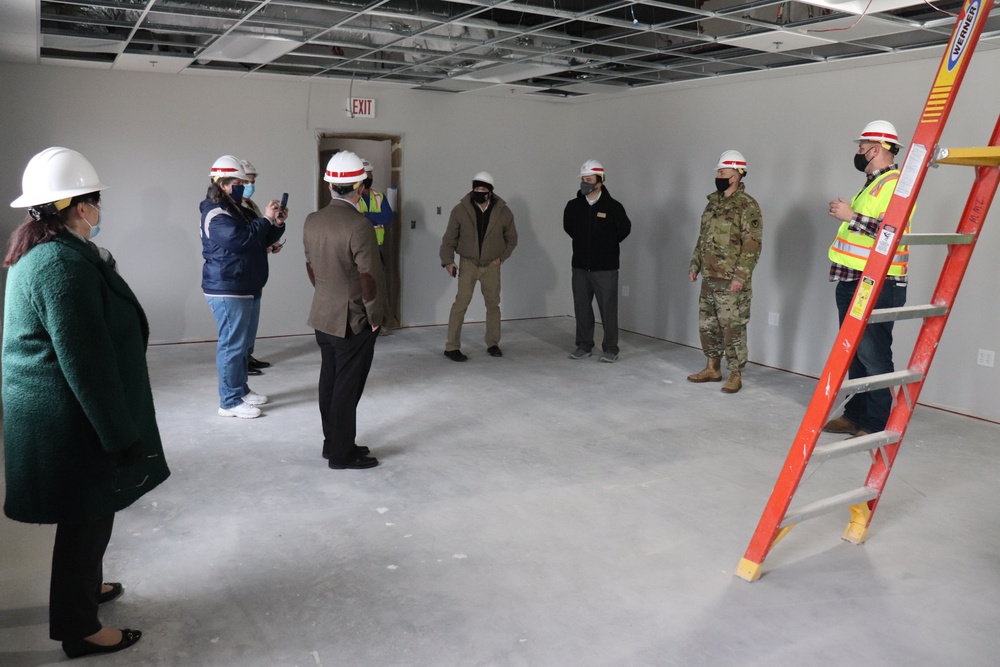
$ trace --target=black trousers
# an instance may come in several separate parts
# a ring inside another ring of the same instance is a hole
[[[618,270],[604,271],[589,271],[577,268],[572,268],[572,286],[576,324],[576,348],[591,351],[594,346],[595,319],[593,309],[593,304],[596,295],[597,306],[600,312],[603,329],[602,350],[607,353],[619,354],[618,315]]]
[[[103,558],[112,533],[114,519],[113,515],[95,521],[61,522],[57,524],[52,563],[49,606],[50,628],[50,638],[59,641],[81,639],[97,632],[103,627],[98,617],[98,605],[97,598],[103,582]]]
[[[374,355],[374,347],[378,335],[367,326],[358,334],[354,334],[348,326],[346,337],[334,336],[317,330],[315,334],[321,353],[321,367],[319,381],[319,406],[324,436],[323,453],[331,463],[347,463],[355,458],[354,451],[357,426],[356,409],[363,393]]]

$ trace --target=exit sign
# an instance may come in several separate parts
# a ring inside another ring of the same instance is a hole
[[[357,98],[350,98],[350,110],[352,118],[353,117],[375,118],[375,99]]]

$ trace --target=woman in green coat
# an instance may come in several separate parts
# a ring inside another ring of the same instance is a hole
[[[26,523],[56,524],[50,592],[50,637],[61,642],[68,657],[122,650],[139,640],[140,631],[104,627],[98,618],[98,605],[115,599],[124,591],[120,583],[103,583],[102,563],[117,511],[126,508],[169,476],[157,427],[145,356],[149,323],[133,292],[115,270],[113,259],[89,240],[100,230],[100,190],[104,188],[91,164],[78,152],[56,146],[39,153],[29,163],[23,175],[23,194],[10,205],[29,208],[29,217],[12,233],[4,263],[9,269],[6,288],[2,355],[6,492],[4,511],[9,518]]]

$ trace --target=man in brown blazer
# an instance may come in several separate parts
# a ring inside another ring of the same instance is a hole
[[[500,266],[512,253],[517,243],[517,233],[513,215],[503,199],[494,194],[494,178],[487,172],[479,172],[472,179],[473,188],[452,210],[440,249],[441,264],[452,277],[458,276],[458,291],[450,313],[448,332],[444,355],[453,361],[464,362],[469,358],[460,351],[461,331],[467,309],[473,295],[476,282],[480,282],[486,308],[486,329],[485,342],[490,356],[501,357],[503,353],[499,347],[501,314],[500,309]],[[455,252],[460,256],[460,267],[455,264]]]
[[[348,151],[340,151],[329,160],[324,177],[329,184],[332,200],[328,206],[306,217],[303,230],[307,272],[315,289],[308,324],[314,328],[322,359],[319,382],[319,404],[324,436],[323,455],[331,469],[364,469],[378,466],[377,459],[368,455],[369,448],[357,446],[355,440],[357,427],[356,410],[364,389],[374,355],[374,347],[385,312],[385,281],[374,229],[366,217],[357,208],[365,175],[362,159]]]

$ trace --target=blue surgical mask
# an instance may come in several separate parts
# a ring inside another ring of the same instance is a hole
[[[92,225],[85,217],[84,220],[88,225],[89,229],[89,238],[93,239],[100,233],[101,227],[101,217],[100,208],[88,202],[85,202],[91,207],[98,211],[98,219],[96,223]]]
[[[230,196],[234,202],[238,204],[241,202],[244,195],[245,185],[233,185],[232,187]]]
[[[248,183],[250,184],[245,185],[243,191],[243,197],[247,198],[251,198],[255,191],[255,187],[253,183]]]

